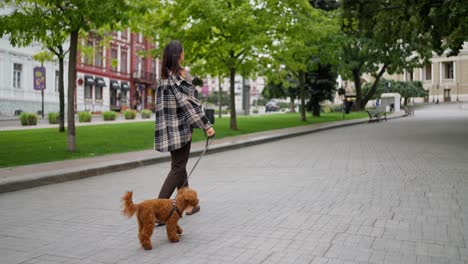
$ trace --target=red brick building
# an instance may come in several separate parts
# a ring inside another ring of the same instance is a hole
[[[155,101],[154,92],[159,68],[158,61],[149,55],[149,51],[156,47],[140,34],[126,30],[112,33],[110,42],[103,45],[99,36],[93,34],[89,34],[87,39],[81,39],[81,45],[89,48],[93,50],[92,55],[86,52],[78,52],[77,62],[76,107],[76,111],[81,111],[102,112],[111,110],[120,111],[130,108],[139,110],[144,109],[148,109],[153,110]]]

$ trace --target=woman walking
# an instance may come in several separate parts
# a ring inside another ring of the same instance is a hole
[[[211,124],[203,112],[201,103],[198,99],[198,93],[192,84],[185,79],[185,71],[181,65],[184,59],[184,51],[182,45],[179,41],[173,40],[165,47],[162,59],[161,70],[161,75],[156,92],[156,117],[155,140],[155,149],[161,152],[170,152],[171,156],[171,169],[160,191],[158,198],[170,198],[175,189],[188,186],[186,166],[189,156],[191,144],[193,128],[199,128],[204,130],[208,137],[214,136],[215,132]],[[190,215],[199,211],[201,206],[186,209],[186,214]]]

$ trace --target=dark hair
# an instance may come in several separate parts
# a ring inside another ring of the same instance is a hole
[[[165,46],[164,51],[162,58],[161,73],[161,77],[164,79],[168,79],[170,74],[169,72],[173,73],[171,74],[179,75],[181,70],[183,69],[180,64],[180,57],[183,51],[183,47],[180,41],[176,40],[172,40],[170,43]]]

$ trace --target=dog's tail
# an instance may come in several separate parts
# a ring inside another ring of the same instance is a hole
[[[127,217],[129,218],[133,216],[135,213],[137,209],[137,206],[133,203],[132,198],[133,191],[127,191],[121,199],[122,203],[122,214]]]

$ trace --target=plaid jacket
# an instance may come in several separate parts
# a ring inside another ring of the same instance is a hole
[[[203,112],[201,103],[198,99],[198,93],[191,83],[179,76],[172,75],[167,79],[160,79],[156,92],[156,109],[155,141],[155,149],[161,152],[166,152],[175,150],[181,148],[191,140],[193,128],[199,128],[206,130],[210,128],[211,124]]]

